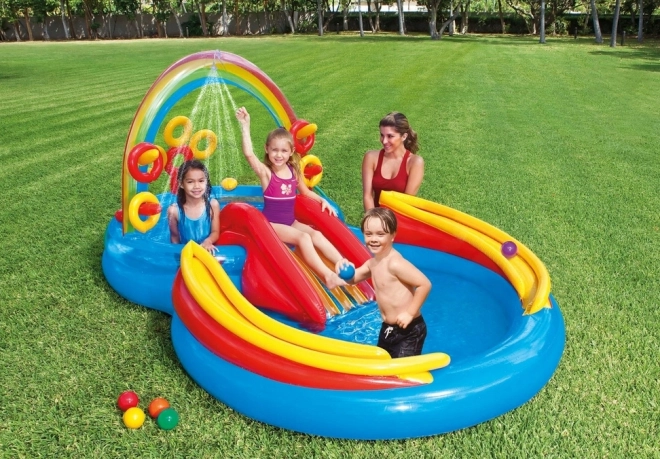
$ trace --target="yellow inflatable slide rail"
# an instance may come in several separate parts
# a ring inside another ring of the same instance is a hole
[[[388,207],[400,214],[423,223],[467,242],[482,252],[500,267],[518,294],[525,314],[532,314],[546,307],[550,307],[550,277],[545,266],[532,251],[503,231],[481,220],[449,207],[414,196],[390,191],[383,191],[380,198],[381,205]],[[501,254],[501,244],[507,241],[514,241],[518,248],[516,255],[509,259]]]
[[[446,366],[450,363],[449,355],[442,353],[434,353],[397,359],[391,359],[387,352],[378,347],[343,341],[317,335],[288,326],[268,316],[249,303],[238,290],[217,260],[204,249],[193,242],[189,242],[181,252],[181,273],[188,290],[205,312],[229,331],[254,345],[295,362],[313,367],[341,373],[376,376],[395,376],[423,383],[430,383],[434,379],[428,371]]]

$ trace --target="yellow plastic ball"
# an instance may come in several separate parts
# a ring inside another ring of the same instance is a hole
[[[124,412],[123,417],[123,421],[126,427],[132,429],[136,429],[140,428],[143,424],[145,420],[145,414],[143,410],[138,407],[132,407]]]
[[[227,177],[221,181],[221,185],[223,189],[227,191],[231,191],[235,189],[237,187],[238,183],[236,179],[235,178]]]

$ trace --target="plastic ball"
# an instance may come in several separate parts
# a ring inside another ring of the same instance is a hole
[[[118,398],[117,403],[118,408],[122,411],[125,411],[129,409],[138,405],[139,401],[139,397],[135,392],[131,391],[123,391]]]
[[[349,280],[353,278],[355,274],[355,268],[351,265],[345,265],[340,268],[340,269],[338,274],[341,279],[345,280]]]
[[[170,407],[165,409],[161,411],[157,418],[157,423],[160,428],[164,430],[170,430],[176,427],[179,421],[179,416],[176,410]]]
[[[170,406],[168,401],[163,398],[159,397],[152,400],[148,408],[149,415],[153,418],[157,418],[162,411]]]
[[[227,191],[231,191],[237,187],[238,183],[236,179],[235,178],[227,177],[221,181],[221,185],[223,189]]]
[[[123,421],[126,427],[132,429],[136,429],[140,428],[143,424],[146,417],[144,412],[138,407],[130,407],[123,415]]]
[[[517,245],[512,241],[507,241],[502,244],[501,251],[504,256],[508,258],[510,258],[514,256],[517,252]]]

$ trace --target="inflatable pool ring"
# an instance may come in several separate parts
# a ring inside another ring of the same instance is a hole
[[[127,167],[131,175],[136,181],[144,183],[150,183],[158,178],[163,169],[164,159],[166,155],[163,149],[156,145],[146,142],[141,142],[134,146],[129,153],[127,161]],[[153,159],[152,165],[148,170],[144,172],[140,169],[141,163],[141,159],[145,153],[146,154],[152,150],[156,150],[160,153]]]
[[[217,146],[217,138],[216,134],[212,131],[208,129],[204,129],[195,133],[190,140],[190,147],[196,159],[205,160],[209,158],[215,151]],[[206,139],[207,144],[205,150],[199,150],[198,145],[202,139]]]
[[[309,189],[313,188],[319,184],[322,178],[323,172],[322,166],[321,162],[319,158],[313,155],[307,155],[300,159],[300,167],[303,172],[303,177],[306,185]],[[320,171],[309,179],[305,173],[307,166],[316,166],[320,167]]]
[[[158,198],[150,192],[140,192],[133,197],[129,205],[129,211],[128,215],[131,225],[138,231],[145,233],[155,226],[160,217],[160,212],[153,215],[148,216],[146,220],[143,221],[140,217],[140,207],[146,203],[159,204]]]
[[[315,140],[315,133],[317,129],[317,124],[311,124],[304,120],[298,120],[292,123],[290,130],[294,140],[294,145],[295,151],[303,157],[304,157],[314,144]]]
[[[191,120],[185,116],[176,116],[169,121],[164,130],[163,135],[164,139],[168,146],[173,147],[179,147],[189,142],[193,126]],[[182,126],[183,128],[183,133],[178,137],[174,137],[173,133],[175,129]]]

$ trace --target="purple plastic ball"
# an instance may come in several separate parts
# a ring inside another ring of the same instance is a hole
[[[501,251],[503,255],[507,258],[510,258],[514,256],[517,252],[517,245],[512,241],[507,241],[502,244]]]

